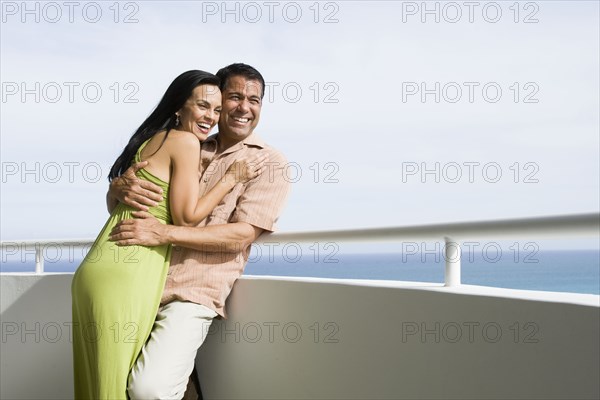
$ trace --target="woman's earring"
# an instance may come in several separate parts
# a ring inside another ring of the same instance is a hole
[[[178,126],[180,122],[179,115],[176,114],[175,126]]]

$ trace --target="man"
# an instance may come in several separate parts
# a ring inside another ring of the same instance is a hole
[[[285,158],[276,150],[268,146],[253,132],[259,121],[265,87],[264,79],[256,69],[244,64],[233,64],[219,70],[217,76],[221,79],[222,107],[218,133],[210,137],[202,144],[200,166],[200,197],[209,191],[223,176],[228,167],[238,158],[265,151],[269,157],[268,168],[259,177],[243,185],[236,186],[198,227],[186,227],[161,224],[145,211],[135,212],[136,219],[124,221],[113,230],[111,239],[122,245],[139,244],[151,246],[168,243],[174,244],[170,266],[160,308],[151,334],[130,374],[128,393],[132,399],[183,398],[197,351],[205,338],[212,319],[218,315],[225,317],[225,302],[236,280],[242,273],[248,258],[251,243],[265,231],[273,231],[289,190],[289,185],[284,176]],[[161,199],[160,190],[149,182],[137,179],[134,172],[146,165],[142,163],[131,168],[122,176],[112,181],[107,198],[109,206],[118,200],[144,211]]]

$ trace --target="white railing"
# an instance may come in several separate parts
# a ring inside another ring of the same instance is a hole
[[[322,241],[371,242],[397,241],[406,239],[415,240],[439,240],[443,238],[445,242],[445,286],[461,285],[460,241],[493,237],[497,239],[522,237],[555,238],[590,237],[600,235],[600,213],[588,213],[583,214],[512,219],[421,225],[414,226],[342,230],[277,233],[261,236],[256,243],[264,243],[276,241],[281,243]],[[2,251],[14,253],[25,248],[28,252],[35,248],[35,273],[40,274],[44,272],[43,248],[49,246],[65,246],[82,247],[91,245],[95,239],[72,239],[68,240],[50,240],[4,241],[0,242]]]
[[[65,246],[69,246],[75,248],[91,247],[95,239],[64,239],[60,240],[22,240],[4,241],[0,242],[0,247],[3,253],[2,260],[4,262],[8,255],[14,255],[20,252],[30,253],[35,252],[35,273],[40,274],[44,273],[44,250],[48,251],[48,248],[61,248]]]

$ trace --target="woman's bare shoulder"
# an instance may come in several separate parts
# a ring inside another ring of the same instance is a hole
[[[200,149],[200,143],[198,138],[191,132],[178,130],[171,130],[165,140],[164,147],[167,153],[171,159],[184,159],[190,157],[199,157]]]
[[[187,131],[178,130],[172,129],[169,133],[166,140],[165,139],[165,144],[172,146],[178,147],[185,146],[195,146],[200,147],[199,139],[192,133]]]

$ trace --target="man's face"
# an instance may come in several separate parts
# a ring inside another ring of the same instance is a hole
[[[222,110],[219,122],[219,135],[223,141],[229,144],[233,144],[243,140],[251,134],[257,125],[259,121],[262,104],[261,94],[262,88],[260,82],[256,80],[248,80],[242,76],[233,76],[228,79],[227,85],[222,92]]]

